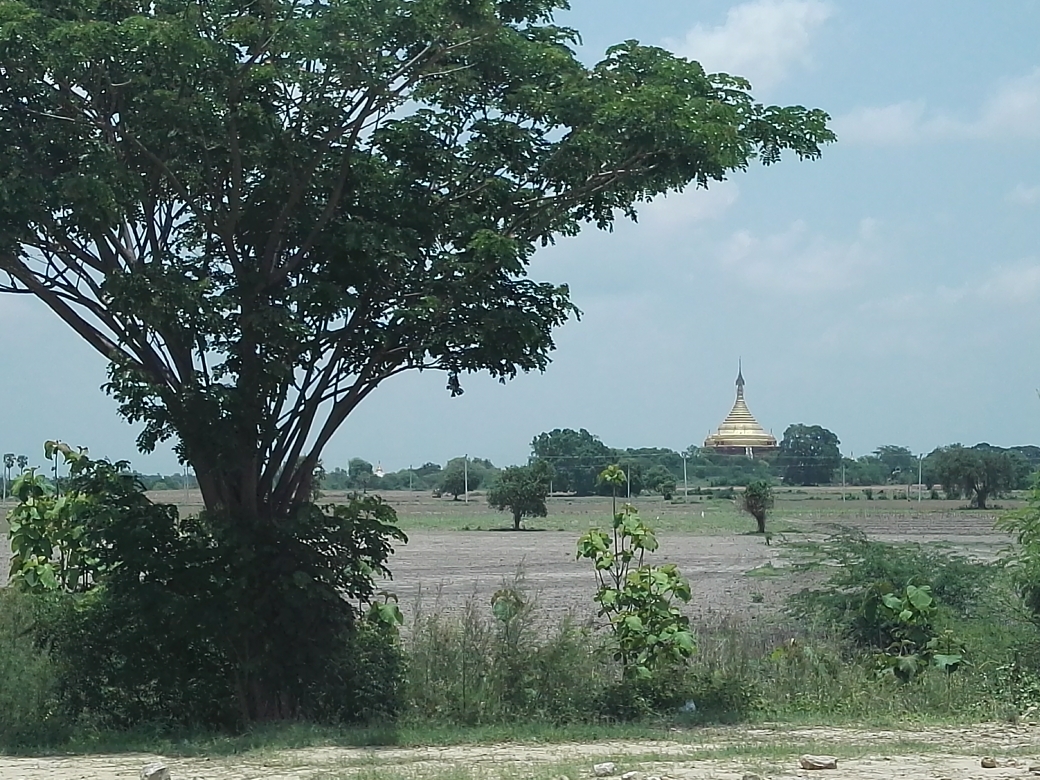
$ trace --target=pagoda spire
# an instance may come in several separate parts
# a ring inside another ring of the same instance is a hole
[[[704,446],[719,451],[735,454],[739,452],[753,457],[756,451],[764,451],[775,450],[777,446],[776,438],[761,426],[748,409],[744,396],[745,382],[742,372],[742,360],[738,359],[738,373],[736,381],[736,399],[730,412],[714,434],[708,435]]]

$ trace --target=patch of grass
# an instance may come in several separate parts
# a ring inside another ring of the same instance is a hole
[[[775,567],[770,561],[762,565],[744,572],[745,576],[753,578],[769,578],[785,576],[790,573],[783,568]]]

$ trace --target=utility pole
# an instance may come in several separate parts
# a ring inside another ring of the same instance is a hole
[[[464,457],[464,477],[465,499],[466,504],[469,502],[468,479],[468,453]]]
[[[922,499],[923,479],[922,477],[923,473],[923,456],[919,456],[919,467],[918,490],[918,503],[920,503]]]
[[[188,471],[188,464],[185,460],[184,467],[184,478],[185,500],[185,505],[189,504],[189,494]]]
[[[682,454],[683,464],[684,490],[684,504],[688,499],[688,488],[687,465],[687,455],[685,452]]]
[[[626,471],[627,498],[630,499],[631,497],[631,491],[630,474],[631,466],[630,464]]]
[[[842,463],[841,471],[842,477],[842,502],[845,502],[846,498],[846,469],[845,464],[843,458]]]

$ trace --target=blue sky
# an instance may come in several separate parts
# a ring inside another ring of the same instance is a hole
[[[1040,4],[1033,2],[774,0],[735,3],[707,0],[572,0],[573,9],[560,19],[583,32],[582,58],[594,62],[609,44],[633,38],[700,60],[708,70],[745,75],[761,101],[819,107],[831,113],[839,139],[819,161],[753,168],[708,191],[689,191],[646,207],[638,225],[624,224],[608,235],[591,231],[539,253],[531,271],[535,278],[568,283],[584,318],[561,329],[553,364],[545,374],[525,376],[504,386],[480,376],[468,379],[463,397],[451,400],[439,375],[397,377],[368,399],[328,447],[324,463],[332,468],[357,455],[393,469],[468,453],[503,464],[523,461],[533,435],[555,427],[586,427],[612,446],[684,446],[700,442],[730,409],[738,356],[743,358],[749,407],[778,437],[790,423],[821,424],[839,434],[844,452],[860,455],[892,442],[923,452],[950,442],[1040,443],[1040,316],[1040,46]],[[57,437],[109,456],[130,458],[144,471],[177,469],[168,450],[146,458],[134,452],[135,429],[121,421],[100,389],[105,365],[51,316],[27,299],[0,295],[0,449],[40,456],[42,439]]]

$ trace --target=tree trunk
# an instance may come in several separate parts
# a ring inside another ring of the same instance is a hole
[[[759,533],[765,534],[766,530],[766,514],[759,515],[761,516],[756,516],[758,534]]]
[[[320,563],[306,539],[301,537],[296,513],[305,509],[298,498],[287,507],[274,507],[271,495],[260,496],[255,471],[257,459],[245,452],[237,463],[195,464],[206,512],[206,530],[217,565],[214,605],[220,613],[218,621],[209,620],[212,640],[223,648],[229,662],[238,709],[244,723],[282,721],[308,716],[308,700],[313,692],[308,681],[322,674],[332,648],[342,643],[344,630],[353,624],[353,606],[311,574]]]
[[[521,531],[522,513],[514,511],[513,515],[514,527],[514,531]]]

